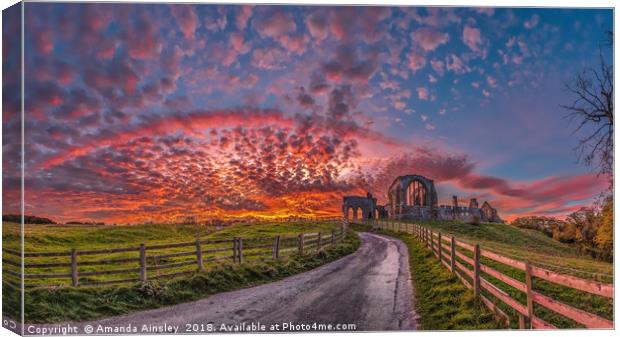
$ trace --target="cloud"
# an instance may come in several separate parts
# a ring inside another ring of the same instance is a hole
[[[309,32],[314,39],[318,43],[326,39],[329,33],[327,19],[324,13],[318,12],[314,12],[306,16],[305,20],[306,26]]]
[[[262,49],[256,49],[252,52],[251,63],[253,67],[268,70],[279,70],[284,69],[285,64],[288,59],[285,53],[281,50],[277,48],[264,48]]]
[[[411,51],[408,56],[408,66],[411,71],[415,74],[418,70],[423,69],[426,64],[426,60],[425,56],[420,53],[412,51]]]
[[[471,69],[468,65],[463,62],[461,58],[460,58],[454,54],[451,54],[446,60],[446,66],[447,70],[454,72],[456,74],[462,74],[467,73],[471,71]]]
[[[538,25],[540,18],[537,14],[533,14],[530,19],[525,21],[524,24],[524,28],[528,29],[532,29]]]
[[[278,10],[274,11],[253,19],[252,23],[254,28],[262,38],[270,38],[280,43],[285,49],[299,53],[303,53],[305,45],[304,44],[304,35],[300,34],[295,34],[297,30],[297,26],[291,14]]]
[[[187,39],[193,38],[196,30],[199,24],[198,19],[194,6],[183,4],[185,5],[170,5],[172,13],[176,20],[178,25],[184,36]]]
[[[442,77],[445,71],[445,65],[444,61],[434,59],[430,61],[432,69],[439,75]]]
[[[252,15],[253,6],[247,5],[242,5],[244,6],[239,6],[237,11],[236,13],[235,22],[237,29],[242,30],[246,29],[247,23]]]
[[[489,86],[493,88],[497,87],[497,80],[493,77],[489,75],[488,75],[486,79]]]
[[[435,50],[439,46],[448,42],[450,36],[446,33],[442,33],[428,27],[419,28],[411,33],[411,37],[413,45],[419,45],[424,51],[429,52]]]
[[[215,32],[224,31],[228,23],[227,16],[227,10],[225,6],[216,6],[215,9],[215,15],[211,14],[205,16],[203,22],[204,26],[208,31]]]
[[[465,45],[469,47],[473,51],[478,54],[480,54],[484,58],[486,55],[486,50],[483,46],[484,42],[482,38],[480,29],[466,25],[463,30],[462,39]]]
[[[429,98],[429,92],[427,88],[423,87],[419,87],[416,89],[418,96],[418,98],[422,100],[428,100]]]
[[[494,15],[495,11],[495,8],[491,7],[477,7],[479,8],[474,8],[474,11],[480,14],[482,14],[490,17]]]
[[[368,53],[359,53],[357,49],[351,45],[343,44],[338,47],[336,54],[329,62],[323,64],[322,67],[323,72],[326,78],[332,81],[337,82],[342,79],[346,79],[358,82],[366,82],[373,76],[377,68],[377,54],[372,52]]]
[[[330,10],[328,16],[328,23],[331,35],[337,39],[346,41],[348,43],[352,42],[356,37],[360,37],[369,43],[374,43],[380,40],[385,33],[388,26],[383,22],[391,15],[391,9],[387,7],[375,7],[367,6],[361,7],[346,6],[342,7],[336,7]]]
[[[128,53],[130,57],[138,59],[149,59],[158,55],[161,50],[161,46],[159,34],[159,28],[155,20],[145,11],[141,11],[132,19],[130,24],[125,25],[125,31],[123,32],[125,45]]]

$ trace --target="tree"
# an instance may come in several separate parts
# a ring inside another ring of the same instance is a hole
[[[572,104],[561,106],[569,112],[568,117],[572,120],[577,120],[578,125],[574,132],[587,131],[585,136],[580,139],[577,148],[578,158],[589,166],[597,166],[598,173],[608,176],[612,187],[613,171],[613,144],[614,122],[613,110],[614,106],[613,95],[613,66],[605,62],[602,47],[599,51],[599,65],[597,69],[589,67],[580,72],[575,78],[573,83],[565,85],[567,89],[574,97]],[[612,47],[613,33],[607,32],[608,46]]]
[[[614,203],[613,200],[613,196],[609,195],[605,200],[601,214],[601,223],[599,227],[596,232],[594,240],[598,247],[598,248],[602,250],[604,254],[611,256],[613,255],[613,207]]]

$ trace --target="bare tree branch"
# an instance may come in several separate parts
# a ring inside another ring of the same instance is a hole
[[[590,127],[594,130],[579,139],[578,145],[575,149],[578,156],[578,160],[582,161],[587,165],[596,167],[599,173],[610,177],[610,185],[613,178],[613,137],[614,129],[613,124],[614,120],[613,109],[614,105],[613,96],[613,67],[604,60],[602,46],[599,50],[599,69],[586,68],[576,76],[571,84],[566,84],[566,90],[574,96],[571,105],[561,105],[568,113],[567,118],[571,121],[579,121],[573,133],[581,132]],[[606,32],[607,46],[612,46],[613,32]]]

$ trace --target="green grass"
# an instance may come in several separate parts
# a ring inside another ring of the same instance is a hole
[[[339,227],[337,223],[322,221],[309,221],[305,222],[270,222],[239,224],[218,229],[214,227],[195,225],[152,225],[83,227],[66,227],[50,225],[25,225],[25,252],[67,252],[71,249],[86,250],[127,247],[136,247],[143,242],[147,247],[157,244],[192,242],[198,237],[204,240],[227,240],[235,237],[250,238],[268,238],[278,236],[293,236],[300,233],[321,232],[325,235],[330,235],[331,231]],[[192,246],[151,250],[147,250],[148,277],[162,276],[170,272],[191,272],[196,269],[196,265],[189,265],[167,270],[151,268],[158,264],[181,263],[195,260],[195,255],[159,259],[155,260],[149,257],[164,254],[188,252],[196,249]],[[139,266],[136,261],[103,265],[88,265],[84,262],[99,261],[103,259],[120,259],[135,258],[139,255],[137,251],[110,253],[99,255],[78,255],[78,274],[83,273],[119,269],[130,269]],[[4,222],[3,227],[3,243],[6,248],[19,250],[19,224]],[[80,284],[103,282],[127,278],[138,278],[138,271],[121,274],[115,274],[80,277]],[[203,258],[225,258],[232,255],[232,242],[203,245],[202,250],[217,249],[225,249],[220,252],[205,254]],[[54,285],[67,286],[70,282],[69,278],[27,279],[28,286],[50,287]],[[70,263],[69,255],[56,257],[25,257],[25,263]],[[29,268],[25,270],[27,274],[60,273],[69,274],[70,266]],[[272,248],[268,247],[252,249],[252,245],[260,245],[260,242],[244,244],[245,253],[267,252]],[[3,258],[19,263],[19,258],[3,251]],[[294,240],[283,240],[282,248],[296,246]],[[215,261],[205,264],[206,269],[219,266],[223,261]],[[5,269],[19,272],[19,268],[6,264]],[[9,275],[8,280],[18,283],[18,279]],[[263,257],[255,256],[248,259],[255,260]]]
[[[419,316],[417,328],[421,330],[468,330],[499,329],[504,327],[496,321],[492,313],[475,303],[472,292],[462,284],[459,280],[440,264],[431,252],[423,247],[412,235],[408,234],[382,230],[381,233],[400,239],[406,244],[408,248],[410,269],[414,294],[413,300],[415,311]],[[364,226],[356,225],[352,227],[361,230],[369,230]]]
[[[415,222],[433,230],[438,230],[445,234],[453,235],[464,242],[480,244],[482,248],[524,261],[528,261],[534,265],[561,273],[574,275],[583,278],[587,278],[605,282],[612,282],[613,264],[592,258],[579,252],[578,248],[554,240],[539,231],[519,228],[505,224],[489,223],[483,223],[476,225],[463,222],[431,221],[417,221]]]
[[[50,225],[26,224],[24,232],[24,248],[26,252],[65,251],[72,248],[89,250],[106,248],[131,246],[143,243],[147,245],[191,241],[198,237],[206,239],[226,239],[236,237],[262,237],[280,235],[296,234],[305,232],[328,231],[335,227],[333,222],[309,222],[264,222],[232,225],[221,229],[211,226],[182,224],[178,225],[158,224],[148,224],[128,226],[69,227]],[[19,224],[3,222],[3,247],[16,250],[20,250],[20,235]]]
[[[63,287],[56,289],[33,289],[25,292],[25,320],[29,323],[49,323],[53,322],[89,320],[136,311],[196,300],[215,293],[249,287],[277,280],[318,267],[355,251],[361,242],[355,233],[349,233],[343,242],[334,246],[329,246],[320,251],[309,252],[303,256],[293,256],[277,261],[257,261],[240,264],[226,263],[202,272],[197,272],[189,277],[174,279],[166,282],[150,281],[144,284],[139,283],[119,286],[95,287]],[[318,223],[300,225],[296,224],[272,224],[257,228],[253,225],[227,229],[227,235],[236,235],[240,234],[260,236],[279,233],[306,232],[310,229],[331,228],[329,224]],[[4,286],[3,311],[11,317],[19,317],[19,292],[13,288]],[[222,232],[212,234],[218,237],[224,237]]]
[[[613,269],[613,264],[592,259],[591,257],[580,254],[577,248],[554,240],[537,231],[518,228],[509,225],[485,223],[474,225],[466,223],[443,222],[439,221],[418,221],[417,223],[435,231],[440,230],[443,234],[454,235],[461,241],[471,243],[479,243],[482,248],[523,261],[528,261],[534,265],[561,273],[606,282],[612,282],[612,275],[604,276],[597,273],[610,273]],[[533,286],[534,290],[568,305],[597,315],[613,321],[613,300],[549,282],[538,278],[534,278]],[[549,310],[535,303],[535,315],[543,320],[560,328],[582,328],[582,325]],[[525,272],[483,257],[481,263],[499,271],[504,274],[525,283]],[[526,297],[524,293],[483,272],[482,276],[522,304],[526,304]],[[517,313],[512,309],[495,298],[483,288],[482,293],[498,305],[505,312],[511,316],[511,328],[518,327]],[[474,253],[458,247],[458,251],[471,258]],[[472,269],[466,261],[456,258],[463,265]],[[434,262],[438,267],[444,268],[435,257]],[[467,275],[462,274],[470,283],[471,279]],[[442,248],[447,249],[447,245]]]

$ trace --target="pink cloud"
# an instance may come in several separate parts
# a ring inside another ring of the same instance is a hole
[[[256,49],[252,52],[251,63],[254,67],[267,70],[278,70],[283,69],[285,62],[289,59],[285,52],[278,48],[263,48],[261,49]]]
[[[307,16],[305,20],[306,26],[309,32],[318,44],[322,41],[327,38],[329,32],[328,27],[327,20],[324,13],[314,12]]]
[[[127,23],[125,25],[126,29],[124,32],[125,38],[125,42],[129,56],[140,59],[150,59],[158,56],[161,51],[162,46],[159,37],[159,28],[155,20],[145,12],[140,12],[141,14],[136,17],[131,24]]]
[[[486,52],[483,48],[483,42],[480,29],[466,25],[463,30],[462,39],[465,45],[466,45],[473,51],[483,56],[483,58],[486,54]]]
[[[240,30],[244,30],[247,25],[248,20],[249,20],[252,15],[252,6],[248,5],[243,5],[245,6],[240,6],[237,12],[235,19],[236,27]]]
[[[411,69],[412,73],[414,73],[423,68],[426,64],[426,58],[421,54],[417,52],[413,51],[411,51],[408,56],[408,65],[409,69]]]
[[[293,34],[291,35],[287,35],[282,37],[280,41],[283,47],[289,51],[299,54],[303,54],[305,52],[305,48],[309,41],[309,36],[305,34]]]
[[[427,88],[423,87],[419,87],[416,89],[418,96],[418,98],[422,100],[428,100],[429,98],[429,93]]]
[[[443,61],[434,59],[430,61],[432,69],[439,75],[442,77],[445,71],[445,64]]]
[[[183,4],[181,5],[171,5],[171,11],[177,22],[186,39],[193,38],[195,32],[199,24],[197,15],[194,7],[190,5]]]
[[[461,58],[453,54],[451,54],[448,58],[446,64],[446,68],[451,71],[452,71],[457,74],[462,74],[467,73],[471,71],[471,68],[464,63]]]
[[[419,45],[423,50],[427,52],[435,50],[439,46],[448,42],[449,38],[449,34],[439,32],[431,28],[425,27],[420,28],[411,33],[411,38],[413,43]]]
[[[35,41],[37,49],[42,55],[49,55],[52,51],[54,47],[53,35],[51,31],[47,30],[41,30],[35,34]]]
[[[301,47],[299,43],[296,43],[296,39],[290,36],[295,33],[297,29],[297,25],[290,14],[279,11],[274,11],[272,14],[253,19],[253,26],[262,38],[270,38],[280,43],[285,49],[293,48],[289,50],[298,52]]]
[[[493,77],[489,75],[488,75],[486,79],[489,86],[493,88],[497,87],[497,80]]]

